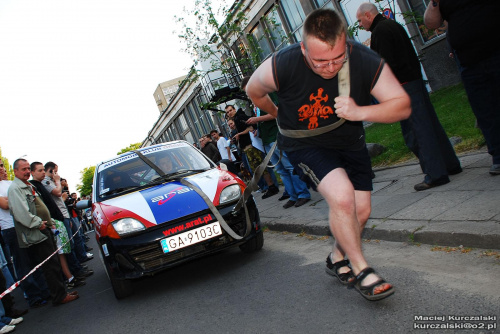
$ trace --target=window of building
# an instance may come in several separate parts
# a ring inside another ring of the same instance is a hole
[[[170,140],[177,140],[179,137],[175,135],[175,132],[173,128],[173,123],[167,130],[167,131],[169,135]]]
[[[271,47],[269,42],[265,35],[265,28],[263,24],[259,23],[251,32],[251,36],[254,43],[254,47],[259,55],[261,61],[265,59],[266,59],[267,56],[271,54]]]
[[[172,122],[169,129],[171,131],[172,135],[172,137],[176,140],[178,140],[182,138],[177,128],[176,122]]]
[[[315,0],[316,8],[322,8],[335,10],[334,6],[331,0]]]
[[[284,29],[284,27],[278,12],[277,7],[273,7],[265,16],[265,22],[268,28],[270,36],[270,40],[273,46],[275,51],[280,49],[289,44],[287,35]]]
[[[444,25],[437,29],[431,30],[426,28],[423,22],[423,18],[425,11],[427,7],[428,1],[420,0],[408,0],[410,7],[415,14],[415,21],[418,26],[421,37],[423,42],[427,42],[440,36],[445,34],[446,30]]]
[[[195,111],[199,116],[204,129],[204,134],[209,134],[210,130],[214,128],[214,122],[212,118],[212,112],[209,110],[202,110],[200,106],[201,106],[202,101],[198,95],[192,102],[192,106]]]
[[[167,142],[172,140],[170,138],[167,130],[165,130],[163,134],[164,141]]]
[[[233,51],[235,56],[238,61],[239,70],[242,72],[243,76],[251,75],[253,72],[253,67],[252,65],[256,66],[259,64],[252,64],[252,62],[248,53],[245,45],[242,39],[238,39],[232,46],[231,48]]]
[[[260,57],[259,61],[262,61],[275,51],[280,49],[289,44],[288,38],[276,5],[271,10],[266,13],[255,27],[251,31],[251,38],[254,44],[253,46],[257,51]]]
[[[300,0],[281,0],[280,4],[292,33],[297,42],[302,40],[302,33],[301,29],[304,21],[306,17],[305,13],[300,3]]]
[[[183,132],[189,130],[189,128],[187,124],[186,119],[183,113],[181,113],[178,117],[178,127],[181,132]]]
[[[191,143],[191,144],[195,142],[195,141],[191,133],[189,132],[188,132],[184,134],[184,138],[187,142]]]
[[[186,107],[186,113],[188,113],[192,121],[191,123],[192,125],[194,135],[198,138],[202,136],[202,134],[206,133],[204,129],[203,130],[203,125],[201,124],[201,120],[193,108],[192,103],[189,103]]]
[[[181,113],[175,121],[178,131],[179,129],[180,134],[180,138],[185,140],[189,142],[193,142],[193,139],[190,128],[189,128],[184,114]]]

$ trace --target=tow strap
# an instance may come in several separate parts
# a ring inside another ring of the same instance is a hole
[[[276,147],[277,143],[276,141],[259,166],[255,170],[252,178],[247,185],[243,193],[233,209],[232,213],[236,214],[241,208],[243,206],[245,214],[246,224],[246,230],[244,235],[240,236],[231,229],[213,203],[200,188],[191,183],[184,178],[179,180],[181,183],[191,188],[201,197],[202,197],[214,215],[218,220],[222,227],[230,236],[236,240],[241,240],[250,234],[252,227],[252,222],[249,216],[248,209],[246,203],[253,191],[257,191],[258,187],[257,183],[260,179],[264,171],[268,166],[271,157]]]
[[[203,199],[222,227],[234,240],[241,240],[250,234],[252,227],[252,223],[250,219],[246,203],[252,193],[259,188],[257,184],[266,168],[275,166],[267,166],[277,145],[277,141],[275,141],[272,147],[266,155],[261,164],[253,172],[253,177],[248,183],[242,195],[232,211],[235,215],[243,205],[246,222],[246,232],[241,236],[232,230],[208,196],[197,186],[193,184],[184,178],[179,178],[179,181],[184,185],[192,189]],[[329,125],[311,130],[290,130],[282,129],[278,126],[280,133],[288,137],[297,138],[301,138],[315,136],[334,130],[344,123],[345,119],[342,118],[338,121]],[[349,57],[347,57],[347,61],[342,67],[338,74],[339,96],[350,96],[350,90]],[[137,150],[133,151],[148,165],[161,175],[164,175],[163,171]]]
[[[252,177],[239,200],[233,209],[233,212],[238,212],[243,205],[245,211],[246,225],[246,233],[242,236],[237,235],[228,225],[208,197],[197,187],[191,184],[187,180],[182,179],[183,184],[187,185],[197,192],[205,201],[221,224],[225,231],[232,237],[237,240],[245,238],[250,232],[252,224],[249,217],[246,203],[251,194],[259,188],[257,184],[266,168],[275,166],[267,166],[277,145],[277,141],[275,141],[272,147],[266,155],[261,164],[255,170]],[[338,121],[329,125],[311,130],[290,130],[282,129],[278,126],[280,133],[288,137],[297,138],[301,138],[315,136],[334,130],[344,123],[345,119],[342,118]],[[338,82],[339,96],[350,96],[350,82],[349,57],[347,57],[347,61],[342,67],[337,76]],[[280,161],[281,159],[281,151],[280,153]]]
[[[246,226],[246,231],[244,235],[240,236],[231,229],[213,203],[207,195],[197,186],[188,181],[186,178],[174,178],[171,180],[176,180],[195,191],[205,202],[213,214],[217,219],[222,227],[233,239],[240,240],[248,236],[252,228],[252,223],[249,216],[248,211],[246,204],[246,199],[248,199],[249,195],[247,195],[244,203],[243,204],[245,212]],[[166,174],[148,158],[142,154],[139,150],[132,151],[137,154],[139,158],[158,173],[159,175],[163,176]],[[238,209],[233,209],[233,212],[237,211],[242,207],[238,205]],[[240,202],[244,196],[243,194],[240,198]],[[271,152],[275,149],[273,145],[273,149]],[[237,205],[241,204],[239,201]],[[267,162],[270,160],[268,158]]]
[[[181,178],[179,181],[184,185],[192,189],[203,199],[219,222],[221,226],[233,239],[240,240],[248,236],[252,228],[251,220],[250,220],[246,204],[244,204],[246,223],[246,231],[244,235],[240,236],[232,230],[230,226],[226,223],[224,219],[218,210],[208,196],[198,187],[188,181],[184,178]]]

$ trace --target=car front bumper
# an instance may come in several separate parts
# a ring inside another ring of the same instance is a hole
[[[225,230],[220,236],[168,253],[163,252],[160,241],[165,238],[177,234],[169,232],[174,231],[181,233],[196,227],[190,226],[193,221],[197,221],[207,217],[213,218],[209,223],[217,220],[208,209],[171,222],[167,222],[133,235],[118,239],[103,237],[99,239],[104,264],[112,276],[117,279],[134,279],[154,274],[185,262],[217,252],[227,248],[243,244],[256,237],[258,233],[262,233],[259,214],[253,196],[247,202],[247,207],[252,225],[252,229],[246,237],[240,240],[234,240]],[[236,214],[232,212],[235,202],[233,204],[217,208],[226,222],[238,235],[244,235],[246,231],[246,222],[243,208]]]

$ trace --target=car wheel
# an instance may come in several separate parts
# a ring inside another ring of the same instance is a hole
[[[264,242],[264,233],[261,231],[257,233],[256,237],[239,246],[241,250],[242,251],[246,253],[250,253],[258,251],[263,248]]]
[[[127,297],[133,294],[133,289],[132,282],[129,280],[121,280],[114,278],[110,278],[110,281],[116,298],[118,299],[122,299]]]
[[[127,297],[133,294],[133,286],[131,280],[122,280],[115,278],[113,274],[111,269],[109,268],[109,264],[104,260],[101,254],[100,255],[101,259],[105,268],[106,273],[111,283],[114,294],[117,299],[122,299]]]

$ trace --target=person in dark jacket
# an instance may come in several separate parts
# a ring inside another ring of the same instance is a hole
[[[393,20],[387,19],[379,13],[376,6],[371,3],[364,3],[359,6],[356,16],[360,26],[372,33],[370,47],[386,60],[395,75],[411,99],[412,113],[409,119],[400,122],[403,135],[406,145],[418,158],[425,177],[422,182],[414,186],[415,190],[420,191],[445,184],[450,181],[449,176],[460,173],[462,168],[453,148],[443,128],[438,119],[430,99],[422,77],[419,60],[410,39],[402,26]]]
[[[239,148],[246,156],[253,171],[255,171],[262,162],[262,154],[258,149],[253,146],[249,132],[254,130],[252,126],[246,123],[249,118],[242,109],[236,110],[233,105],[227,105],[225,109],[227,117],[233,121],[238,132],[232,137],[236,139]],[[264,199],[276,195],[279,191],[278,187],[274,184],[270,174],[266,167],[262,176],[268,186],[268,189],[262,197]]]
[[[496,16],[500,10],[500,1],[482,0],[432,0],[428,5],[424,14],[424,23],[428,29],[438,29],[446,20],[447,24],[447,39],[459,65],[460,73],[469,102],[477,120],[477,124],[482,132],[488,148],[488,152],[492,157],[492,164],[489,171],[490,175],[500,175],[500,44],[493,39],[487,32],[496,30],[498,25]]]
[[[29,182],[33,185],[41,196],[43,202],[47,207],[51,217],[62,222],[64,221],[64,216],[55,202],[52,196],[47,189],[42,183],[45,177],[45,170],[44,165],[40,162],[32,162],[30,167],[32,178]],[[73,246],[71,248],[71,253],[66,254],[68,265],[71,272],[79,279],[83,279],[93,274],[93,270],[84,268],[78,260]]]
[[[216,145],[212,142],[212,140],[209,135],[204,135],[199,139],[201,150],[201,151],[215,163],[219,162],[222,159],[218,149]]]

